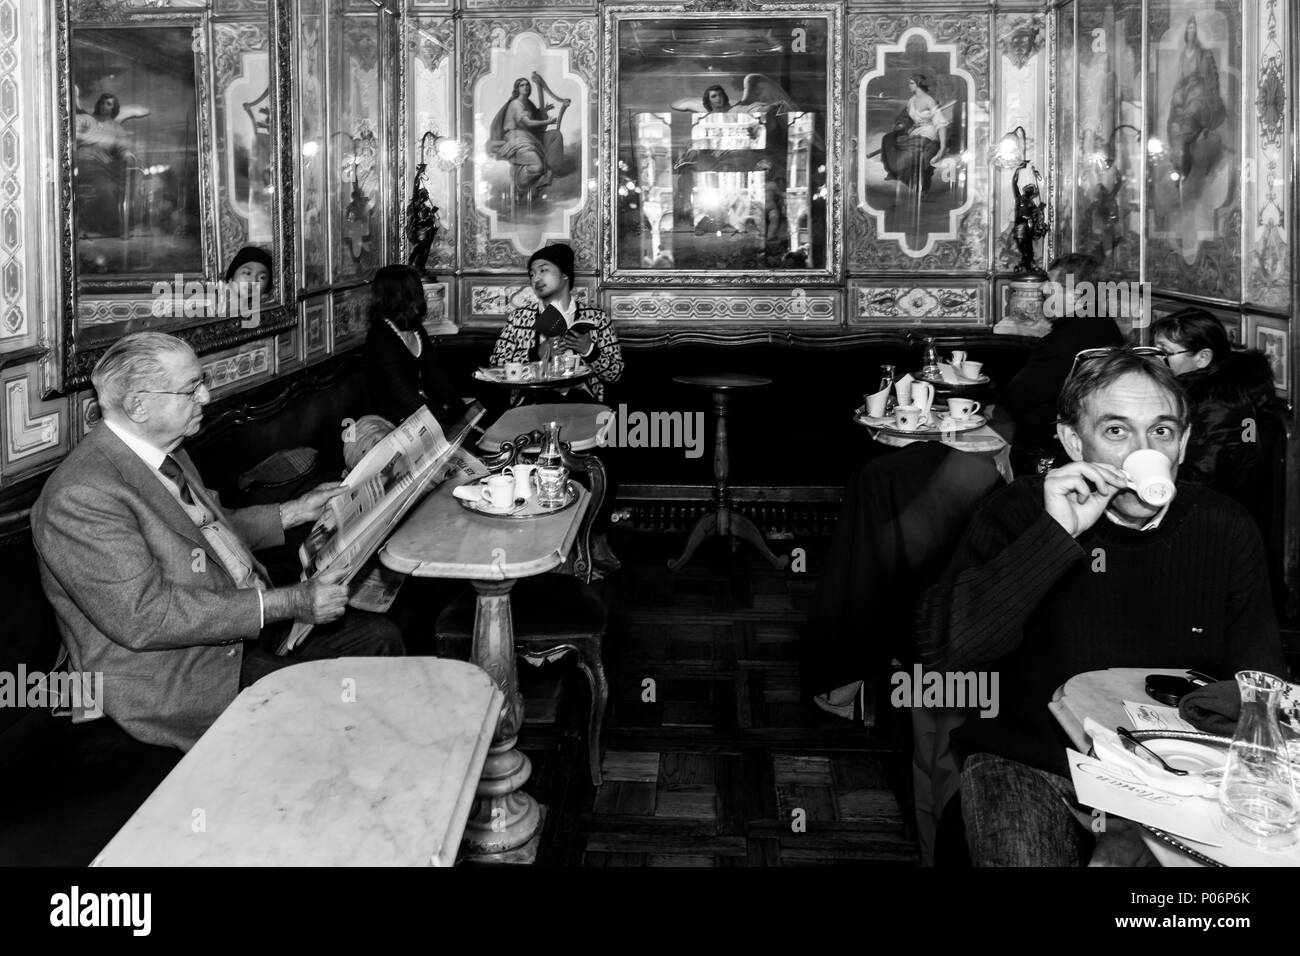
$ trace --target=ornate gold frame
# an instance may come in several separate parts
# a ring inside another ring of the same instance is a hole
[[[600,139],[601,171],[600,175],[602,272],[604,281],[630,285],[659,285],[734,286],[741,283],[759,286],[829,284],[843,281],[843,207],[844,181],[842,151],[843,109],[843,4],[836,3],[746,3],[738,10],[735,3],[709,2],[684,4],[621,4],[603,9],[603,55],[599,113],[604,121]],[[730,19],[760,29],[763,20],[823,20],[827,31],[825,154],[826,177],[825,264],[822,268],[792,269],[775,268],[759,273],[750,270],[666,269],[618,267],[617,232],[618,195],[615,185],[619,156],[618,125],[610,121],[617,111],[619,75],[618,36],[621,22],[648,18],[670,19],[686,26]]]

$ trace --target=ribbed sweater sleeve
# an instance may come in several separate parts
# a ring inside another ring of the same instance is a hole
[[[1029,490],[1019,483],[1000,490],[977,512],[943,577],[923,595],[916,618],[916,640],[921,661],[930,668],[950,670],[993,661],[1010,653],[1021,643],[1025,622],[1055,583],[1085,554],[1075,541],[1050,515],[1033,508]]]

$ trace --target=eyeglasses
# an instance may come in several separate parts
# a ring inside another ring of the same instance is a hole
[[[1162,350],[1158,350],[1160,354],[1166,361],[1171,357],[1180,354],[1188,354],[1193,350],[1183,350],[1167,351],[1160,349]]]
[[[193,402],[197,401],[197,397],[200,390],[206,390],[210,388],[210,378],[208,373],[204,372],[201,376],[199,382],[190,388],[185,390],[158,390],[138,389],[137,391],[152,394],[166,394],[183,396],[187,397]]]
[[[1086,349],[1079,352],[1076,355],[1068,377],[1072,378],[1081,365],[1093,360],[1099,359],[1118,352],[1128,352],[1153,359],[1164,359],[1165,353],[1159,348],[1152,346],[1139,346],[1129,347],[1113,347]]]

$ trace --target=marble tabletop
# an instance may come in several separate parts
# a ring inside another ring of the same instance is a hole
[[[467,510],[452,496],[452,482],[445,482],[409,513],[379,553],[382,564],[393,570],[418,576],[495,581],[526,577],[550,571],[563,563],[577,536],[579,523],[590,501],[590,494],[575,482],[580,497],[576,503],[554,514],[522,520],[485,515]]]
[[[421,657],[340,658],[306,662],[276,671],[244,690],[101,852],[93,866],[394,866],[453,865],[456,859],[502,703],[502,694],[484,670],[464,662]]]
[[[589,450],[597,446],[597,436],[602,422],[600,415],[611,416],[611,410],[604,405],[593,403],[586,404],[549,403],[545,404],[523,405],[508,409],[484,434],[479,443],[480,448],[489,453],[497,452],[502,442],[511,441],[520,435],[542,428],[550,421],[560,422],[560,440],[570,443],[572,450],[578,452]],[[531,446],[526,451],[536,453],[539,447]]]

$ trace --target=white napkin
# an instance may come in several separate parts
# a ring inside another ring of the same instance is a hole
[[[453,497],[461,500],[479,502],[483,502],[483,486],[476,481],[454,487],[452,491]]]
[[[870,399],[884,396],[885,400],[881,404],[882,409],[887,406],[888,395],[892,386],[880,390],[868,396],[868,404],[864,405],[861,413],[870,416]]]
[[[912,405],[912,384],[915,381],[911,373],[907,373],[894,383],[894,388],[899,405]]]
[[[1128,749],[1116,732],[1109,730],[1090,718],[1085,718],[1084,730],[1092,742],[1097,759],[1107,766],[1124,770],[1145,784],[1177,795],[1215,797],[1217,793],[1217,787],[1210,784],[1201,773],[1190,773],[1185,776],[1180,776],[1166,772],[1156,764],[1148,762]]]
[[[951,385],[959,384],[961,380],[958,374],[951,364],[941,362],[939,365],[940,374],[944,382]]]

